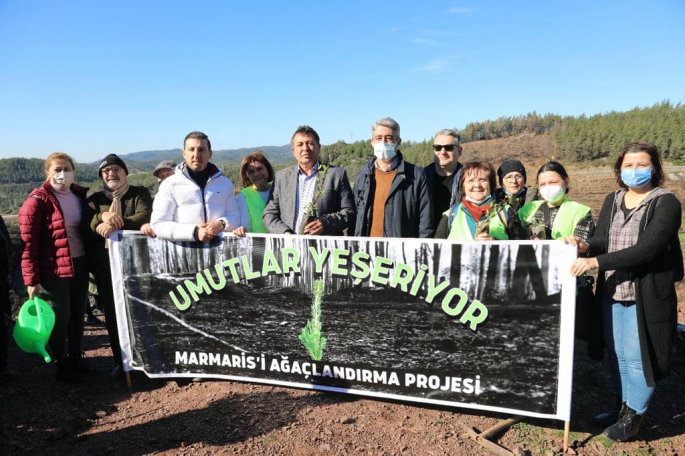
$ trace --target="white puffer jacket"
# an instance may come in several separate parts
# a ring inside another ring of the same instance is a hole
[[[227,177],[213,164],[209,162],[210,176],[203,192],[188,174],[185,163],[181,163],[176,168],[174,174],[163,181],[153,202],[151,225],[158,237],[178,241],[195,241],[193,234],[196,226],[209,221],[223,220],[226,225],[224,231],[232,231],[240,225],[240,215],[232,181]]]

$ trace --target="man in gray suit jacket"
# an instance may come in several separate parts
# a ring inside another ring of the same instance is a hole
[[[281,234],[330,235],[343,235],[345,230],[351,228],[356,218],[356,214],[352,192],[348,177],[344,169],[323,163],[319,159],[321,147],[318,133],[307,125],[298,127],[291,139],[292,152],[298,164],[277,172],[269,199],[263,213],[263,223],[270,233]]]

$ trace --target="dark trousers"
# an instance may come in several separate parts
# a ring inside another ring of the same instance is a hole
[[[69,355],[73,356],[81,354],[84,328],[84,314],[87,303],[88,277],[87,261],[85,256],[72,259],[74,270],[74,276],[70,278],[43,279],[40,285],[43,291],[39,296],[50,303],[55,313],[55,325],[51,334],[49,344],[56,359],[67,357],[67,344]]]
[[[97,285],[98,293],[98,301],[104,312],[106,325],[110,341],[111,348],[115,361],[118,365],[122,365],[122,358],[117,325],[111,272],[108,259],[104,261],[97,261],[92,270]]]

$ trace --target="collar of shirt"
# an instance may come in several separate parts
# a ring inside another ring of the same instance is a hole
[[[395,157],[395,158],[391,163],[385,170],[381,169],[378,165],[378,160],[377,158],[374,162],[375,168],[381,171],[388,172],[392,171],[398,167],[400,162],[399,157]]]
[[[305,180],[314,176],[318,173],[319,167],[321,163],[319,159],[314,165],[310,174],[308,175],[304,172],[300,166],[298,164],[298,178],[301,180]]]

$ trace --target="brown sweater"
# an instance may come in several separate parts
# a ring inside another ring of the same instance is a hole
[[[375,189],[373,201],[371,225],[370,228],[370,237],[384,237],[384,221],[385,205],[390,189],[393,180],[396,174],[396,170],[389,172],[384,172],[376,168],[374,175],[375,179]]]

